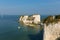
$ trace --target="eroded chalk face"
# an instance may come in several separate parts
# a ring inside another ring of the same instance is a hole
[[[35,26],[39,24],[40,24],[40,15],[36,14],[38,15],[34,15],[28,16],[30,15],[25,15],[20,17],[19,22],[19,23],[23,24],[22,23],[25,25],[31,26]]]
[[[53,24],[49,24],[47,27],[45,24],[44,29],[44,40],[56,40],[60,39],[59,36],[60,38],[60,22]]]

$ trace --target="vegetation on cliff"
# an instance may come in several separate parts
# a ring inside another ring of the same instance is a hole
[[[43,20],[43,23],[47,24],[47,25],[51,23],[56,23],[60,21],[60,15],[57,15],[53,16],[49,16]]]

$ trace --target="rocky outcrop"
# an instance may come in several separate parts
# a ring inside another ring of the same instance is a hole
[[[19,21],[21,24],[21,22],[26,25],[32,26],[33,25],[39,24],[40,22],[40,15],[36,14],[37,15],[30,15],[32,16],[25,15],[20,17]]]

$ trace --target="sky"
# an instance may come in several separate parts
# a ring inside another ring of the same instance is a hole
[[[6,15],[20,15],[31,14],[35,14],[48,15],[53,15],[60,14],[60,0],[0,0],[0,16],[1,14]]]

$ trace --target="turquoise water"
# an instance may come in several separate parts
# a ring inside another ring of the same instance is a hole
[[[41,31],[38,29],[27,27],[29,28],[25,27],[21,26],[23,25],[19,25],[18,21],[19,17],[18,15],[6,15],[1,18],[0,16],[0,40],[43,40],[43,30]],[[18,27],[19,26],[22,28],[18,29]]]

